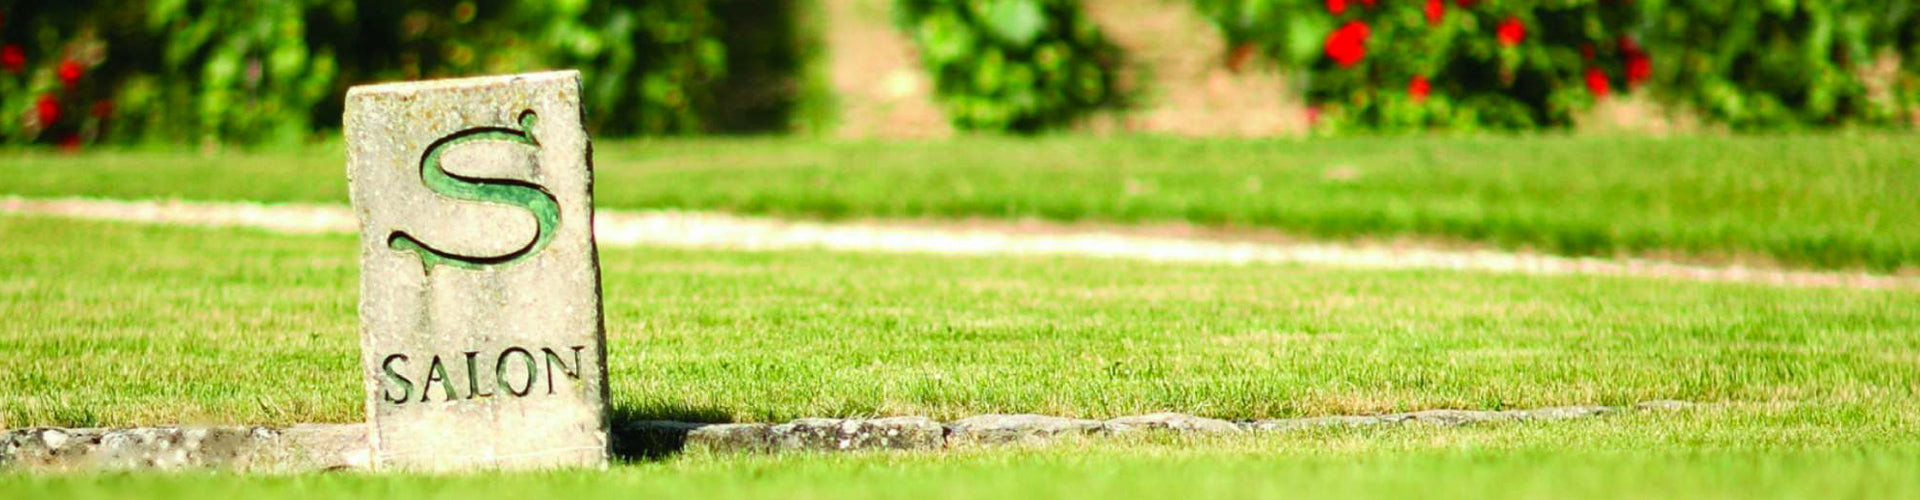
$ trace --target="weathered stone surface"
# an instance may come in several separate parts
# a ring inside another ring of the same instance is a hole
[[[363,469],[371,467],[372,456],[369,436],[370,426],[366,424],[301,424],[278,431],[276,440],[261,447],[256,453],[256,462],[271,468],[299,470],[330,470]]]
[[[1222,420],[1199,417],[1180,413],[1164,412],[1145,415],[1121,417],[1105,421],[1105,428],[1112,432],[1127,432],[1145,430],[1202,433],[1217,433],[1238,432],[1242,430],[1238,425]]]
[[[1381,425],[1389,422],[1377,416],[1331,416],[1329,417],[1318,417],[1283,419],[1273,419],[1253,421],[1242,424],[1243,429],[1259,431],[1285,431],[1323,427],[1353,427]]]
[[[892,417],[877,419],[838,419],[816,418],[794,420],[788,423],[771,426],[767,431],[770,448],[776,450],[860,450],[881,449],[906,450],[942,448],[945,444],[945,428],[938,422],[922,417]]]
[[[1675,400],[1653,400],[1639,403],[1635,405],[1635,409],[1641,411],[1674,411],[1687,409],[1697,405],[1694,403]]]
[[[93,470],[174,469],[210,467],[281,470],[314,470],[366,467],[368,456],[365,440],[365,425],[309,425],[280,430],[262,427],[228,426],[202,427],[164,427],[121,429],[66,429],[46,428],[20,429],[0,434],[0,467],[35,470]]]
[[[700,424],[666,421],[639,421],[623,426],[617,440],[624,456],[652,456],[664,451],[675,451],[690,448],[721,452],[897,450],[939,449],[945,446],[945,428],[938,422],[921,417],[895,417],[876,419],[842,419],[820,418],[801,419],[782,424],[748,423]]]
[[[679,451],[688,447],[703,448],[715,451],[768,451],[774,449],[771,432],[772,424],[756,423],[693,423],[673,421],[650,420],[632,422],[619,429],[615,436],[616,452],[622,456],[639,457],[653,457]]]
[[[1517,420],[1520,416],[1498,411],[1483,411],[1439,409],[1386,415],[1380,417],[1385,421],[1396,423],[1425,424],[1445,427],[1462,425],[1472,423],[1511,420]]]
[[[1507,412],[1516,415],[1520,420],[1533,421],[1555,421],[1600,416],[1618,412],[1616,408],[1604,406],[1563,406],[1561,407],[1550,407],[1528,410],[1520,410]]]
[[[579,73],[559,72],[355,87],[348,93],[345,121],[351,198],[362,232],[362,282],[360,304],[363,366],[373,465],[429,470],[605,465],[609,450],[606,373],[598,266],[593,237],[589,145],[581,120]]]
[[[730,423],[704,425],[688,434],[687,445],[717,451],[768,451],[774,449],[773,425],[760,423]]]
[[[1604,406],[1565,406],[1523,410],[1490,411],[1478,410],[1454,410],[1444,409],[1370,416],[1344,416],[1262,420],[1244,423],[1245,429],[1261,431],[1284,431],[1331,426],[1363,426],[1409,424],[1417,424],[1447,427],[1479,423],[1510,421],[1555,421],[1600,416],[1620,412],[1620,408]],[[1636,408],[1646,408],[1646,402]]]
[[[1696,405],[1677,401],[1655,401],[1627,407],[1577,406],[1501,411],[1437,410],[1369,416],[1340,416],[1262,420],[1238,424],[1175,413],[1122,417],[1105,422],[1038,415],[980,415],[943,425],[920,416],[876,419],[802,419],[783,424],[749,423],[713,424],[670,421],[632,421],[615,429],[614,442],[620,456],[637,459],[664,456],[689,447],[721,452],[898,450],[938,450],[957,443],[997,443],[1044,439],[1051,436],[1153,430],[1180,433],[1213,433],[1238,431],[1288,431],[1334,426],[1379,426],[1417,424],[1448,427],[1483,422],[1551,421],[1598,417],[1629,411],[1675,411]],[[199,467],[287,470],[359,469],[371,465],[367,424],[312,424],[279,429],[257,427],[147,428],[113,430],[32,428],[0,432],[0,469],[133,469]]]
[[[949,440],[954,440],[987,443],[1002,443],[1045,439],[1063,435],[1084,435],[1103,431],[1105,426],[1102,421],[1030,414],[990,414],[970,417],[954,421],[947,426]]]

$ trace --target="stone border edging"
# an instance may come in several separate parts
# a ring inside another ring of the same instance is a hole
[[[972,416],[944,424],[926,417],[848,418],[804,418],[785,423],[698,423],[641,419],[613,426],[614,455],[628,459],[659,458],[691,447],[720,452],[829,452],[871,450],[943,450],[957,445],[1043,442],[1061,436],[1123,435],[1142,432],[1166,432],[1192,435],[1281,432],[1328,427],[1362,427],[1418,424],[1449,427],[1480,423],[1558,421],[1644,411],[1670,411],[1688,408],[1695,404],[1661,399],[1628,406],[1568,406],[1521,410],[1433,410],[1365,416],[1336,416],[1237,421],[1229,421],[1176,413],[1160,413],[1121,417],[1103,421],[1031,414],[993,414]],[[367,426],[363,424],[304,424],[283,428],[248,426],[153,427],[121,429],[81,428],[29,428],[0,431],[0,470],[118,470],[212,468],[277,471],[349,470],[368,467]]]

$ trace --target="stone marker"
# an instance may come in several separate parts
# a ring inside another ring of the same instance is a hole
[[[349,151],[348,172],[352,203],[361,227],[362,281],[360,304],[362,359],[373,466],[428,470],[605,466],[609,450],[606,368],[598,263],[593,235],[589,143],[582,123],[579,72],[557,72],[352,87],[347,96],[344,126]]]

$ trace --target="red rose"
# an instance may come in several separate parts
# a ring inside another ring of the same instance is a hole
[[[78,134],[68,133],[60,138],[57,145],[62,149],[68,151],[78,151],[81,147],[81,139]]]
[[[1527,35],[1526,27],[1518,17],[1509,17],[1497,27],[1497,40],[1504,46],[1514,46],[1524,41]]]
[[[59,80],[66,86],[70,87],[77,83],[83,74],[84,68],[77,62],[70,60],[66,60],[59,65],[56,73]]]
[[[1347,7],[1347,0],[1326,0],[1327,9],[1333,14],[1337,15],[1344,14]]]
[[[1589,90],[1597,97],[1606,97],[1611,91],[1610,84],[1607,75],[1601,69],[1595,68],[1587,71],[1585,75],[1585,82]]]
[[[1430,25],[1438,25],[1443,21],[1445,13],[1445,4],[1444,0],[1427,0],[1424,11],[1427,20]]]
[[[1430,94],[1431,88],[1429,80],[1423,76],[1414,76],[1409,84],[1408,92],[1416,103],[1425,101]]]
[[[1350,67],[1364,59],[1366,54],[1365,43],[1370,35],[1370,29],[1364,22],[1355,20],[1348,23],[1331,33],[1325,43],[1325,51],[1327,56],[1342,67]]]
[[[50,126],[60,118],[61,111],[60,106],[56,98],[50,94],[44,94],[36,101],[35,108],[39,122],[42,127]]]
[[[16,45],[9,44],[4,46],[0,46],[0,68],[11,73],[20,73],[24,68],[26,61],[24,53],[20,47]]]
[[[1630,87],[1637,86],[1643,83],[1651,78],[1653,73],[1650,58],[1643,54],[1639,54],[1628,57],[1625,65],[1626,77]]]
[[[1475,0],[1456,0],[1455,3],[1458,6],[1464,8],[1470,6]]]
[[[1622,36],[1617,41],[1618,47],[1620,51],[1629,56],[1639,55],[1643,53],[1643,49],[1632,37]]]

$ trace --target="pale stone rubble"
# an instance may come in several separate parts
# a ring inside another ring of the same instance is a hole
[[[1106,421],[1028,414],[996,414],[972,416],[944,424],[924,417],[852,418],[804,418],[785,423],[700,423],[652,420],[629,421],[613,428],[613,455],[630,459],[657,458],[691,448],[723,453],[758,452],[824,452],[890,450],[936,451],[958,446],[1041,442],[1064,436],[1103,436],[1153,432],[1199,435],[1246,434],[1298,431],[1317,428],[1422,425],[1444,427],[1503,422],[1545,422],[1598,417],[1622,413],[1683,410],[1694,404],[1678,401],[1652,401],[1630,406],[1569,406],[1522,410],[1434,410],[1366,416],[1334,416],[1238,421],[1221,420],[1178,413],[1159,413],[1115,418]],[[216,468],[291,471],[362,469],[368,467],[366,424],[304,424],[286,428],[247,426],[171,427],[103,429],[26,428],[0,432],[0,470],[147,469]]]

